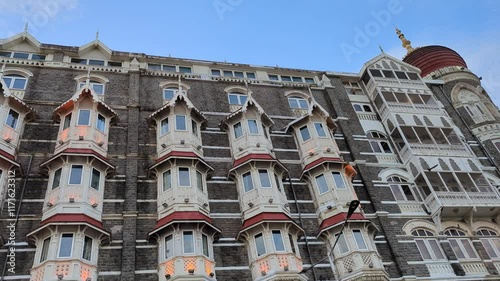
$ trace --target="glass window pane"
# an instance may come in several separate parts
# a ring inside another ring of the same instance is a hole
[[[64,119],[63,127],[63,131],[64,130],[69,127],[70,127],[72,114],[70,113],[66,115]]]
[[[392,191],[395,198],[395,200],[400,201],[405,201],[406,198],[404,196],[400,189],[399,185],[390,185],[390,187]]]
[[[71,169],[70,175],[69,184],[81,184],[83,171],[83,166],[81,165],[73,165]]]
[[[220,70],[216,69],[212,69],[211,71],[211,75],[214,76],[220,76]]]
[[[328,191],[328,186],[324,175],[321,175],[316,177],[316,183],[318,187],[319,193],[322,194]]]
[[[437,259],[445,259],[445,257],[441,250],[441,248],[438,242],[434,239],[431,239],[428,241],[432,250],[434,254]]]
[[[349,251],[348,245],[343,234],[340,234],[341,236],[338,239],[338,250],[341,254],[345,253]],[[338,234],[334,235],[337,237],[339,234]]]
[[[303,82],[302,77],[292,77],[293,82]]]
[[[160,135],[162,136],[169,132],[169,129],[168,118],[166,118],[161,121],[160,130]]]
[[[311,84],[315,83],[313,78],[305,78],[305,82]]]
[[[193,135],[198,136],[198,128],[197,124],[193,119],[191,123],[192,129],[192,131]]]
[[[246,73],[248,79],[255,79],[256,78],[255,73],[249,72]]]
[[[277,75],[270,75],[272,74],[268,75],[269,79],[270,80],[274,81],[278,81],[279,79]]]
[[[281,186],[281,182],[278,176],[276,175],[278,174],[274,174],[274,177],[276,182],[277,188],[280,192],[282,191]]]
[[[10,58],[11,56],[11,52],[8,52],[0,51],[0,57],[6,57]]]
[[[157,64],[148,64],[148,69],[155,70],[161,70],[161,65]]]
[[[167,100],[171,100],[173,98],[176,91],[177,90],[171,89],[164,89],[163,94],[163,99]]]
[[[238,103],[242,105],[245,104],[246,100],[247,100],[247,96],[245,95],[239,95],[240,102]]]
[[[93,83],[92,88],[96,94],[100,95],[104,94],[104,85],[102,84],[94,84]]]
[[[231,71],[223,71],[223,76],[228,77],[232,77],[233,76],[233,72]]]
[[[179,170],[179,186],[190,186],[190,179],[189,168],[183,168],[179,167],[178,172]]]
[[[273,230],[272,233],[274,245],[276,251],[285,251],[285,248],[281,233],[279,230]]]
[[[173,235],[169,235],[165,237],[165,259],[171,258],[173,256],[174,252],[174,248]]]
[[[52,185],[52,189],[54,189],[60,186],[60,180],[62,169],[60,168],[56,170],[54,174]]]
[[[172,72],[176,72],[176,67],[171,65],[162,65],[163,69],[163,71]]]
[[[184,131],[187,130],[186,125],[186,116],[182,115],[176,115],[176,130],[180,130]]]
[[[60,242],[59,252],[58,257],[71,257],[72,253],[73,235],[74,234],[62,234]]]
[[[244,76],[243,72],[241,72],[235,71],[234,73],[234,77],[240,78],[244,78]]]
[[[256,247],[257,251],[257,255],[260,256],[266,253],[266,250],[264,240],[262,234],[259,234],[255,236]]]
[[[104,133],[105,131],[105,127],[106,121],[105,117],[99,114],[97,119],[97,123],[96,126],[98,130]]]
[[[99,190],[100,175],[100,171],[96,170],[97,169],[92,169],[91,182],[91,187],[97,190]]]
[[[301,109],[306,109],[308,108],[308,104],[306,100],[302,99],[297,100],[299,101],[299,105]]]
[[[241,123],[239,122],[237,123],[232,127],[234,127],[234,131],[235,137],[236,139],[242,136],[243,135]]]
[[[451,245],[454,252],[458,259],[464,259],[465,257],[465,256],[460,247],[458,243],[455,239],[449,239],[450,245]]]
[[[179,72],[184,73],[190,73],[192,72],[190,67],[179,67]]]
[[[462,239],[460,240],[466,252],[470,259],[471,258],[477,258],[477,256],[470,243],[470,240],[468,239]]]
[[[88,64],[91,65],[95,65],[104,66],[104,64],[105,64],[103,60],[95,60],[89,59],[89,60]]]
[[[303,141],[306,141],[310,139],[311,138],[310,133],[307,126],[304,126],[300,128],[300,130],[301,136]]]
[[[285,82],[291,82],[292,80],[290,76],[281,76],[281,80]]]
[[[244,174],[243,175],[243,183],[245,192],[247,192],[253,189],[253,183],[252,179],[251,174],[252,173],[248,172]]]
[[[13,54],[13,58],[26,59],[30,58],[29,57],[29,54],[27,53],[20,53],[16,52]]]
[[[292,235],[290,234],[288,234],[290,246],[291,246],[291,249],[294,254],[296,253],[295,247],[295,243]]]
[[[202,241],[203,251],[203,255],[207,256],[208,258],[209,256],[209,252],[208,241],[208,237],[206,235],[202,234]]]
[[[326,133],[324,129],[322,124],[320,123],[314,123],[316,130],[317,133],[319,137],[326,137]]]
[[[183,232],[183,239],[184,253],[188,254],[190,253],[194,253],[194,243],[193,232],[191,231],[187,231]]]
[[[360,230],[353,230],[353,235],[355,239],[356,243],[357,246],[359,250],[364,250],[368,249],[363,236]]]
[[[432,258],[423,240],[417,239],[415,240],[418,248],[421,254],[423,259],[426,260],[432,259]]]
[[[289,101],[290,108],[299,108],[299,105],[297,99],[293,98],[290,98],[288,99]]]
[[[47,259],[50,243],[50,237],[43,241],[41,254],[40,258],[40,262],[42,262],[46,260]]]
[[[266,188],[271,188],[271,184],[268,172],[267,170],[258,170],[260,182],[261,183],[261,187]]]
[[[86,126],[90,125],[90,110],[80,110],[79,112],[79,116],[77,125],[81,125]]]
[[[89,261],[91,260],[92,248],[92,238],[85,236],[84,240],[83,253],[82,258]]]
[[[8,88],[12,88],[11,85],[12,79],[13,78],[9,77],[4,76],[3,79],[5,83]]]
[[[203,176],[200,172],[196,171],[197,177],[197,186],[199,190],[203,191]]]
[[[338,189],[345,189],[346,187],[345,182],[344,182],[342,174],[339,172],[332,172],[332,173],[337,190]]]
[[[15,111],[11,109],[10,109],[5,123],[9,126],[14,129],[16,129],[19,117],[19,114]]]
[[[249,130],[250,134],[258,134],[259,132],[256,120],[247,120],[248,122]]]
[[[24,78],[16,78],[15,77],[14,82],[12,86],[12,89],[24,90],[26,85],[26,81],[28,81]]]
[[[382,151],[380,147],[378,142],[376,141],[369,141],[372,148],[373,152],[377,153],[381,153]]]
[[[228,95],[229,99],[229,104],[240,104],[239,101],[238,95],[232,94],[230,94]]]
[[[162,180],[163,178],[163,191],[165,191],[171,188],[171,171],[169,170],[163,173],[163,175]]]

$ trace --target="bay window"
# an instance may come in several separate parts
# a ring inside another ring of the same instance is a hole
[[[90,110],[82,109],[80,110],[79,111],[79,115],[77,125],[82,126],[89,126],[90,124],[90,115],[91,111]]]

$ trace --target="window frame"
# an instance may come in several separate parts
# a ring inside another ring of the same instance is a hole
[[[52,179],[51,190],[54,190],[60,187],[61,185],[62,168],[61,166],[60,168],[56,169],[53,174]],[[58,185],[56,186],[54,186],[57,173],[58,172],[59,172],[58,179]]]
[[[369,250],[369,248],[365,238],[361,229],[354,229],[352,230],[354,241],[358,250]],[[361,242],[364,244],[364,248],[361,248],[360,246],[360,242]],[[357,238],[359,238],[363,241],[358,241],[360,240]],[[359,236],[356,235],[358,232]]]
[[[256,119],[247,119],[247,121],[248,131],[250,135],[259,135],[260,133],[258,123]],[[256,130],[252,131],[252,125],[250,125],[250,123],[254,123],[256,125],[253,128]]]
[[[96,129],[104,134],[106,133],[106,117],[98,113],[97,119],[96,122]],[[100,128],[100,124],[102,124],[102,128]]]
[[[234,124],[233,127],[234,134],[235,140],[240,138],[244,135],[243,128],[241,122],[238,122]],[[240,132],[240,134],[238,137],[238,133],[236,132]]]
[[[62,131],[66,130],[67,128],[71,127],[72,116],[72,112],[69,113],[64,116],[64,117],[62,129]]]
[[[255,189],[255,185],[253,181],[252,171],[247,171],[241,175],[242,183],[244,190],[245,193],[249,192]],[[246,183],[244,178],[248,176],[250,179],[250,185],[251,185],[249,189],[247,189],[248,186],[244,183]]]
[[[8,89],[13,90],[17,90],[22,91],[26,90],[27,85],[28,81],[28,78],[24,76],[17,74],[7,74],[2,77]],[[23,80],[24,84],[23,83],[23,88],[14,88],[14,86],[16,82],[16,80]],[[5,78],[9,79],[9,84],[5,79]]]
[[[263,256],[263,255],[267,254],[267,251],[265,243],[265,239],[263,233],[259,233],[255,235],[254,236],[255,246],[257,257]],[[262,249],[264,252],[260,254],[259,253],[259,242],[257,241],[261,241],[262,242],[261,245],[263,249]]]
[[[170,168],[162,173],[162,192],[165,192],[171,189],[172,189],[172,171]],[[167,178],[169,178],[169,180],[168,185],[165,184],[166,182],[165,178],[166,176],[167,173]]]
[[[168,236],[167,234],[164,238],[164,259],[167,260],[173,257],[175,252],[174,234],[170,234]],[[168,241],[171,241],[171,249],[168,246],[167,238],[170,238],[168,237],[172,238]],[[171,250],[170,257],[167,253],[167,249],[169,251]]]
[[[92,110],[88,109],[79,109],[78,113],[77,126],[90,126],[91,124],[92,114]],[[80,120],[82,116],[81,113],[85,111],[87,111],[89,115],[87,124],[80,124]]]
[[[61,233],[61,235],[59,241],[57,257],[58,259],[63,258],[61,259],[67,258],[71,259],[73,254],[73,249],[75,237],[74,233]],[[71,235],[71,237],[70,252],[68,256],[61,256],[61,251],[63,243],[63,237],[66,235]]]
[[[11,108],[9,108],[9,111],[7,115],[4,123],[8,126],[14,130],[18,130],[17,129],[19,123],[20,117],[21,116],[20,113],[15,110]],[[12,116],[14,123],[12,127],[11,124],[8,123],[11,116]],[[18,115],[16,116],[18,117],[14,117],[14,115],[11,115],[11,111],[12,112]]]
[[[341,190],[347,190],[348,188],[348,186],[346,182],[342,172],[340,171],[333,171],[331,172],[333,180],[333,181],[335,185],[335,188]],[[341,187],[339,187],[337,183],[336,173],[340,178],[340,179],[342,182],[343,186]]]
[[[188,130],[187,125],[187,116],[185,115],[179,114],[175,114],[175,131],[186,131]],[[184,129],[179,129],[178,124],[179,126],[179,118],[181,118],[183,119]]]
[[[177,172],[177,176],[178,180],[177,182],[179,187],[191,187],[191,171],[190,167],[185,167],[181,166],[183,167],[178,167]],[[188,175],[187,180],[188,178],[189,184],[187,185],[181,185],[181,169],[187,169],[187,173]]]
[[[202,254],[207,257],[210,258],[211,258],[210,245],[210,243],[207,235],[203,233],[201,234],[202,242]],[[205,251],[206,249],[206,253]]]
[[[42,241],[42,246],[39,259],[39,263],[41,263],[47,260],[49,251],[50,249],[51,238],[50,236],[46,238]],[[46,241],[48,242],[46,245]]]
[[[90,80],[89,83],[90,88],[98,95],[101,96],[105,94],[105,89],[106,89],[105,85],[106,84],[99,81],[94,80]],[[80,81],[79,84],[79,88],[77,89],[82,89],[86,84],[86,82],[84,81]],[[102,86],[102,90],[99,90],[101,91],[96,90],[96,86]]]
[[[274,248],[275,252],[286,252],[286,248],[281,230],[271,230],[271,234]],[[277,247],[276,238],[277,238],[279,237],[281,245],[282,249],[278,249]]]
[[[259,177],[259,181],[261,189],[262,188],[272,188],[271,177],[270,179],[269,171],[266,169],[259,169],[257,170]],[[264,186],[263,183],[263,177],[262,179],[264,172],[265,174],[266,179],[267,177],[267,183],[270,185],[268,186]]]
[[[83,181],[83,177],[85,170],[85,168],[83,164],[74,164],[72,165],[71,166],[70,171],[68,179],[68,185],[82,185]],[[79,183],[71,183],[72,174],[73,172],[73,168],[76,166],[78,166],[82,167],[80,175],[80,178]]]
[[[196,170],[196,174],[197,186],[198,190],[202,191],[203,193],[205,189],[204,186],[204,182],[203,175],[200,171]]]
[[[90,177],[89,182],[90,180],[89,186],[97,191],[101,190],[100,189],[101,173],[101,171],[93,167],[91,170],[90,175]],[[94,172],[95,170],[98,174],[97,179],[98,179],[97,183],[97,187],[92,186],[92,184],[94,180]]]
[[[231,92],[229,93],[228,94],[228,101],[229,105],[241,105],[245,104],[245,103],[248,98],[248,96],[244,94],[236,92]],[[232,103],[231,101],[231,97],[236,97],[238,103]]]
[[[159,132],[160,137],[161,137],[169,133],[170,132],[169,118],[168,116],[160,121]],[[167,124],[166,125],[166,126],[163,125]],[[166,130],[163,129],[166,128]]]
[[[300,137],[301,135],[302,142],[306,142],[312,139],[312,137],[310,131],[308,127],[308,125],[305,125],[299,128]],[[303,129],[307,130],[308,137],[306,140],[304,137],[304,133]]]
[[[82,259],[89,261],[92,261],[93,247],[93,240],[95,240],[91,237],[86,235],[84,235],[84,238],[82,250]],[[90,239],[90,251],[88,259],[84,256],[86,256],[85,248],[87,244],[87,238]]]
[[[315,131],[318,138],[328,138],[328,135],[323,125],[323,123],[319,122],[315,122],[313,123],[314,125]],[[318,131],[318,124],[321,129],[323,133],[321,136],[320,131]]]
[[[420,228],[412,230],[413,238],[421,256],[423,260],[437,260],[442,261],[447,260],[446,256],[438,240],[436,239],[434,234],[428,230]],[[418,241],[421,241],[426,251],[429,255],[429,258],[425,258],[420,247]],[[438,258],[436,254],[436,250],[438,250],[440,255],[443,258]],[[419,231],[424,232],[426,235],[420,235]],[[437,249],[433,247],[434,244],[437,248]],[[416,232],[419,235],[415,235]]]
[[[191,119],[191,124],[192,134],[196,136],[197,137],[199,137],[198,132],[198,124],[195,120]]]
[[[315,177],[315,183],[318,191],[320,195],[324,194],[330,191],[330,187],[329,189],[325,174],[320,174]],[[318,178],[322,178],[324,182],[325,186],[325,189],[326,190],[322,191],[320,183],[318,182]]]
[[[345,233],[337,233],[334,235],[336,240],[339,235],[342,236],[337,239],[339,239],[338,241],[339,247],[337,247],[337,250],[340,255],[342,255],[347,253],[350,251],[350,247],[344,234]],[[344,245],[347,250],[344,251],[342,250],[343,246],[341,245]]]
[[[195,232],[192,230],[186,230],[182,231],[182,248],[183,254],[196,254],[196,245]],[[191,247],[192,247],[192,252],[186,252],[186,233],[191,233],[192,240],[191,241],[191,245],[187,245]]]
[[[289,107],[292,109],[298,109],[305,110],[309,108],[309,103],[305,98],[298,96],[289,96],[288,99]],[[297,105],[298,106],[293,106],[292,103],[293,100]],[[301,101],[305,102],[305,106],[304,107],[302,103],[301,105]]]
[[[485,228],[481,228],[476,231],[476,235],[479,239],[485,250],[490,259],[495,260],[500,260],[500,238],[499,238],[497,233],[489,229]],[[491,254],[491,250],[496,256],[494,258]],[[484,231],[488,231],[488,234],[483,234]],[[486,247],[485,244],[489,244]]]

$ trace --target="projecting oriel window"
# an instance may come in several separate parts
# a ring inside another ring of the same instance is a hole
[[[79,114],[78,121],[77,125],[82,126],[89,126],[90,124],[90,115],[91,111],[89,110],[85,110],[81,109],[83,110],[79,110]]]

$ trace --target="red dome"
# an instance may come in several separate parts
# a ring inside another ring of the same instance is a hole
[[[467,66],[464,60],[458,53],[453,50],[446,47],[434,45],[435,46],[427,46],[416,49],[407,55],[403,60],[403,61],[412,65],[418,68],[422,71],[421,76],[423,77],[432,72],[449,66],[460,66],[467,67]]]

